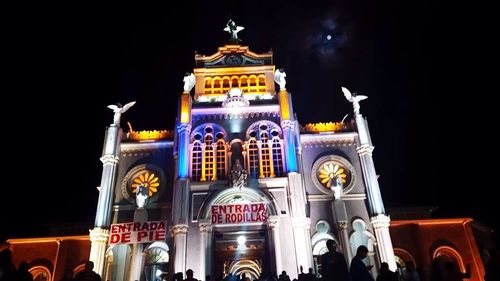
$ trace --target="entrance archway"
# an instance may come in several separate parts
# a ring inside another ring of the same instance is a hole
[[[206,262],[205,274],[218,278],[227,276],[229,274],[236,274],[241,278],[243,273],[251,280],[258,279],[262,273],[276,272],[277,264],[275,259],[276,253],[280,254],[278,225],[275,221],[279,219],[277,205],[272,195],[259,189],[243,187],[244,188],[228,188],[213,194],[203,202],[199,215],[200,221],[200,229],[203,224],[205,229],[210,229],[208,234],[206,230],[200,234],[202,243],[207,243],[205,256]],[[266,214],[265,219],[254,221],[242,220],[245,222],[237,223],[224,221],[223,223],[212,219],[211,213],[213,205],[257,205],[266,205]],[[270,221],[274,222],[272,229],[270,225]],[[281,260],[278,267],[281,268]],[[210,227],[206,227],[207,223]]]

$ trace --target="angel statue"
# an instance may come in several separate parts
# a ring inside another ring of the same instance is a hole
[[[354,114],[356,115],[360,115],[360,107],[359,102],[363,100],[368,98],[367,96],[363,95],[359,95],[351,94],[351,93],[347,88],[343,87],[341,87],[345,97],[346,97],[347,100],[353,104]]]
[[[186,73],[183,80],[184,82],[184,91],[185,93],[189,93],[195,85],[195,77],[193,73]]]
[[[336,175],[333,181],[332,188],[331,188],[334,193],[334,200],[340,200],[341,198],[343,186],[342,180],[340,176]]]
[[[229,19],[224,30],[225,31],[231,34],[230,42],[233,43],[238,43],[242,41],[238,38],[238,37],[237,33],[243,30],[245,28],[241,26],[237,26],[233,20],[231,19]]]
[[[283,90],[285,90],[286,80],[285,81],[286,74],[283,68],[279,69],[278,68],[275,72],[274,77],[275,82],[279,85],[280,89],[280,91]]]
[[[120,125],[120,118],[122,113],[124,113],[137,102],[135,101],[133,101],[126,104],[126,105],[122,107],[123,106],[119,103],[118,103],[115,105],[108,105],[107,107],[113,110],[114,112],[113,124],[117,126],[118,128]]]

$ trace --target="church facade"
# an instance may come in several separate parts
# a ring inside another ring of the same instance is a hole
[[[360,110],[360,102],[367,97],[352,95],[347,88],[342,89],[347,101],[353,104],[353,119],[349,122],[308,124],[301,127],[293,109],[292,94],[286,90],[286,73],[274,66],[272,52],[258,54],[239,44],[221,46],[213,55],[196,55],[194,72],[184,78],[184,88],[179,98],[177,119],[174,131],[123,131],[120,127],[121,118],[134,104],[110,106],[114,113],[113,123],[107,128],[102,157],[103,169],[94,227],[87,236],[46,240],[51,253],[59,253],[62,242],[89,253],[89,259],[94,262],[94,270],[106,280],[160,280],[191,268],[197,280],[220,279],[230,274],[245,275],[252,280],[286,271],[290,278],[297,278],[302,268],[306,273],[310,267],[317,273],[321,272],[321,255],[327,251],[326,240],[335,239],[349,263],[360,244],[370,249],[365,264],[373,265],[372,274],[376,275],[381,262],[387,262],[392,270],[396,270],[400,264],[410,260],[416,267],[422,253],[405,234],[416,229],[402,222],[391,227],[398,238],[395,244],[414,250],[394,249],[389,228],[391,222],[384,208],[372,157],[373,149],[367,123]],[[64,264],[57,254],[51,266],[46,267],[45,280],[58,280],[65,268],[77,268],[79,258]],[[478,277],[484,273],[471,235],[462,244],[468,253],[461,266],[472,261]],[[10,239],[10,244],[18,261],[23,259],[20,249],[37,246],[38,240]],[[456,238],[469,229],[457,229]]]
[[[182,272],[192,269],[196,278],[203,280],[208,275],[215,277],[244,273],[254,279],[263,274],[279,274],[283,271],[296,278],[301,266],[306,272],[310,267],[317,272],[321,264],[316,258],[326,251],[326,239],[336,239],[349,261],[359,245],[366,245],[370,251],[368,263],[375,265],[373,273],[381,262],[388,262],[394,271],[396,267],[389,231],[389,219],[385,213],[372,158],[373,149],[365,120],[359,110],[360,97],[354,96],[345,89],[347,97],[354,107],[354,121],[347,123],[311,124],[307,127],[300,127],[293,112],[292,95],[286,89],[286,74],[273,65],[272,53],[256,54],[247,47],[235,44],[220,47],[216,53],[208,56],[196,55],[194,73],[184,78],[184,91],[181,95],[175,132],[150,132],[148,136],[132,131],[125,135],[121,134],[119,117],[128,109],[115,107],[115,122],[108,128],[103,157],[103,173],[95,225],[90,235],[92,244],[90,257],[97,271],[110,280],[140,280],[148,269],[152,276],[158,272]]]

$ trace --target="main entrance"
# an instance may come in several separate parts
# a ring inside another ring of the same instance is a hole
[[[217,276],[237,275],[240,280],[243,274],[251,280],[257,280],[265,270],[269,270],[271,267],[267,242],[267,233],[264,229],[248,230],[239,229],[241,230],[226,231],[222,232],[217,230],[214,234],[214,260],[212,272]]]
[[[205,272],[217,280],[223,279],[229,275],[236,275],[239,281],[244,276],[251,280],[258,280],[260,276],[276,272],[276,266],[275,256],[282,254],[275,249],[277,243],[275,235],[277,223],[269,224],[277,220],[276,208],[271,196],[260,190],[248,188],[231,188],[219,192],[206,201],[204,211],[201,217],[211,224],[211,238],[206,242],[212,246],[207,247],[207,260],[212,262],[208,264]]]

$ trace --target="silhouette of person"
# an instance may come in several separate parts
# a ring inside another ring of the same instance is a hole
[[[406,262],[406,269],[404,273],[404,279],[407,281],[420,281],[420,278],[418,273],[415,269],[412,262]]]
[[[29,264],[26,262],[21,262],[17,271],[15,275],[16,276],[14,280],[19,281],[33,281],[33,275],[28,271],[29,269]]]
[[[13,280],[15,273],[15,268],[13,264],[12,263],[12,254],[11,250],[7,248],[0,252],[0,281],[8,281]]]
[[[322,270],[323,280],[348,281],[349,279],[349,275],[346,261],[344,255],[336,250],[336,244],[335,240],[329,239],[331,240],[327,240],[326,245],[329,251],[321,256],[322,266]]]
[[[187,271],[186,269],[186,277],[187,275],[186,279],[183,280],[185,281],[198,281],[197,279],[193,278],[193,271],[192,269],[188,269]]]
[[[307,277],[305,273],[303,271],[303,267],[301,264],[300,269],[300,273],[298,275],[298,281],[306,281]]]
[[[101,276],[93,271],[94,265],[95,264],[91,261],[87,261],[85,264],[85,266],[84,271],[81,272],[76,275],[75,280],[76,281],[102,281]]]
[[[313,268],[309,268],[308,271],[307,275],[306,273],[306,279],[304,280],[309,281],[314,281],[316,280],[316,276],[313,272]],[[346,267],[347,269],[347,266]]]
[[[350,274],[352,281],[374,281],[373,277],[372,276],[369,271],[369,269],[362,260],[366,258],[368,253],[368,250],[366,246],[362,245],[360,245],[357,249],[356,255],[354,257],[351,262],[350,270]]]
[[[290,281],[290,277],[287,275],[286,271],[281,271],[283,272],[279,275],[278,280],[279,281]]]
[[[500,280],[500,251],[497,247],[491,251],[491,253],[490,257],[486,265],[485,271],[485,275],[484,277],[485,281],[487,281]]]
[[[382,262],[380,268],[379,274],[376,280],[377,281],[398,281],[398,274],[394,272],[392,272],[389,268],[388,263],[384,262]]]

